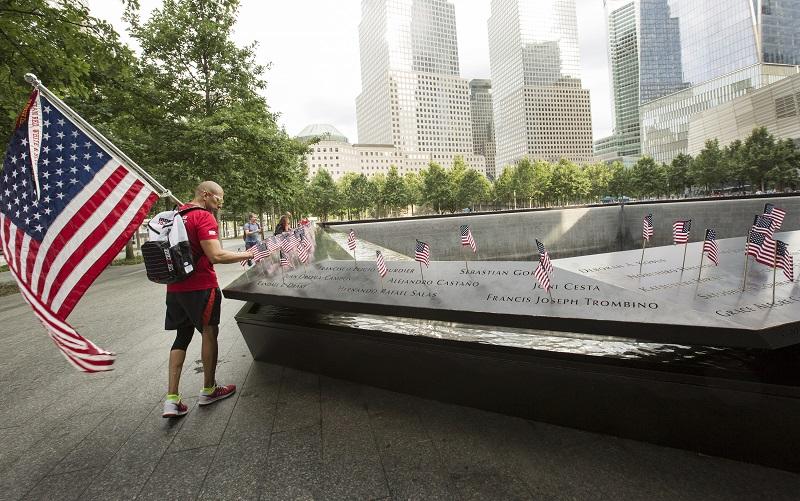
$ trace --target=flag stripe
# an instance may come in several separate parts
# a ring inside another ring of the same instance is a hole
[[[58,252],[59,245],[53,245],[56,241],[60,242],[64,240],[60,236],[70,222],[72,215],[70,211],[64,210],[53,222],[40,244],[39,253],[45,253],[42,259],[38,259],[31,279],[32,291],[37,294],[44,286],[44,278],[48,273],[55,255],[51,256],[49,251],[51,246],[55,247],[53,254]],[[95,175],[90,183],[71,201],[69,206],[82,207],[88,204],[95,192],[103,187],[111,176],[117,172],[118,163],[112,159],[103,166]],[[104,193],[110,193],[111,186],[103,188]],[[117,177],[121,179],[120,173],[116,173]]]
[[[39,252],[46,252],[47,259],[50,263],[50,268],[44,277],[44,285],[40,291],[43,301],[48,304],[52,295],[56,292],[53,288],[53,284],[58,275],[58,270],[62,270],[70,256],[80,249],[85,251],[94,247],[97,242],[88,239],[92,231],[101,224],[104,219],[108,217],[119,198],[123,197],[137,179],[134,175],[125,172],[124,167],[117,170],[107,183],[96,188],[100,197],[93,197],[83,205],[76,205],[72,201],[62,214],[71,213],[71,217],[60,232],[61,237],[55,239],[49,247],[42,245]],[[118,177],[122,168],[123,178]],[[53,231],[49,230],[48,235]]]
[[[121,217],[116,218],[117,222],[107,231],[105,231],[102,239],[91,251],[85,254],[79,265],[73,269],[52,301],[52,309],[58,312],[59,316],[66,317],[82,295],[95,279],[117,255],[118,251],[133,234],[140,220],[148,211],[153,202],[157,199],[157,195],[144,189],[144,184],[138,181],[129,193],[138,192]],[[112,214],[118,214],[115,210]]]

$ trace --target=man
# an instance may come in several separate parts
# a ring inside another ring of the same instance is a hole
[[[245,237],[245,249],[249,249],[260,242],[259,234],[261,230],[259,223],[258,224],[256,214],[252,213],[249,216],[249,222],[244,225],[243,229]],[[248,261],[248,265],[252,265],[252,261]]]
[[[219,385],[215,380],[218,351],[217,335],[220,316],[221,294],[213,265],[219,263],[236,263],[253,257],[253,251],[234,252],[223,249],[218,239],[218,224],[212,212],[221,208],[224,197],[223,189],[216,182],[204,181],[195,190],[194,198],[179,209],[198,207],[204,210],[190,210],[182,215],[193,255],[195,272],[184,280],[167,286],[165,330],[177,330],[176,339],[171,348],[169,359],[168,392],[164,405],[163,417],[167,418],[183,416],[188,412],[188,408],[181,400],[178,388],[187,348],[196,328],[202,335],[201,356],[204,374],[204,386],[199,396],[198,405],[207,405],[230,396],[236,391],[235,385]]]

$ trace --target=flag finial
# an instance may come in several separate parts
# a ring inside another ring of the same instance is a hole
[[[37,76],[35,74],[31,73],[26,73],[24,77],[25,81],[29,83],[31,85],[35,87],[39,87],[41,83]]]

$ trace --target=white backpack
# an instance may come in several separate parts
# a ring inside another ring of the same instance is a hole
[[[143,244],[141,249],[148,279],[158,284],[170,284],[183,280],[192,274],[194,270],[194,258],[183,221],[182,215],[192,210],[201,209],[200,207],[189,207],[182,210],[172,210],[159,213],[148,224],[148,230],[149,240]]]

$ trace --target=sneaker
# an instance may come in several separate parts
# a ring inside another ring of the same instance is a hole
[[[185,415],[189,412],[188,406],[180,400],[176,402],[170,401],[165,401],[164,405],[164,409],[162,415],[163,418],[169,418],[180,417]]]
[[[227,385],[216,385],[213,391],[210,393],[201,392],[198,402],[198,405],[207,405],[228,397],[235,393],[236,389],[236,385],[232,384]]]

